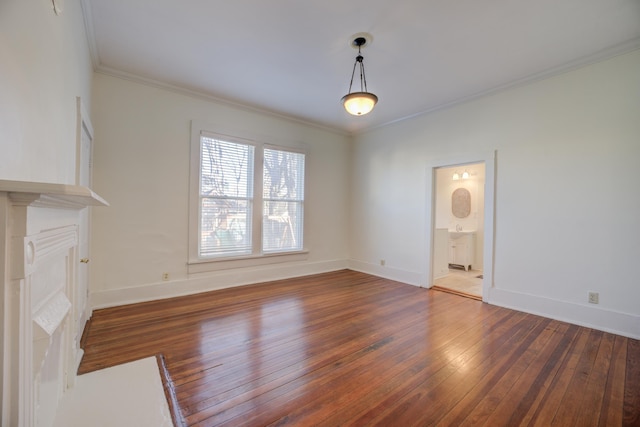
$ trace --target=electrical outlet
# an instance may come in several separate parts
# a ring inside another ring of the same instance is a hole
[[[168,281],[169,279],[169,274],[170,273],[166,272],[162,274],[162,280],[164,281]]]
[[[386,262],[384,259],[381,259],[380,261],[380,265],[383,266],[385,266]]]
[[[588,302],[592,304],[599,304],[599,293],[595,292],[589,292],[588,297]]]

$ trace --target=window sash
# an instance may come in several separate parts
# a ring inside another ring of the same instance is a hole
[[[303,246],[303,202],[295,202],[269,201],[265,200],[263,203],[262,245],[264,253],[283,252],[302,250]],[[279,214],[269,215],[270,207],[274,203],[287,206]]]
[[[265,148],[264,153],[263,182],[263,212],[262,235],[262,251],[266,253],[281,252],[301,250],[303,248],[304,174],[305,157],[302,153],[272,148]]]
[[[200,207],[201,222],[200,227],[200,240],[199,253],[200,257],[207,257],[225,255],[237,255],[250,254],[252,250],[252,199],[246,199],[202,197]]]
[[[205,135],[200,135],[199,199],[198,258],[252,254],[253,241],[253,194],[254,146]]]

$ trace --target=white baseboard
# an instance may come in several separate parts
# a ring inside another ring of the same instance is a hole
[[[257,283],[334,271],[348,268],[348,260],[334,260],[312,263],[304,263],[289,265],[280,264],[263,266],[247,269],[225,270],[213,273],[192,275],[192,277],[178,280],[158,282],[133,287],[102,291],[91,293],[90,304],[92,309],[97,309],[187,295]]]
[[[499,306],[587,327],[636,339],[640,339],[640,316],[631,314],[618,312],[597,307],[550,299],[538,296],[509,291],[495,288],[490,288],[488,303]]]
[[[377,265],[375,264],[357,260],[350,260],[347,267],[352,270],[361,272],[396,281],[420,287],[425,283],[423,276],[423,274],[394,268],[393,267]]]
[[[640,316],[606,309],[591,305],[584,305],[494,288],[490,288],[487,303],[574,324],[616,334],[640,340]],[[349,269],[417,286],[424,286],[426,280],[421,273],[406,271],[355,260],[349,260]]]
[[[305,263],[285,266],[281,264],[237,271],[225,271],[178,280],[154,283],[141,286],[91,293],[91,308],[96,309],[168,298],[269,281],[329,272],[347,268],[357,271],[416,286],[422,286],[425,281],[422,273],[403,270],[356,260],[335,260],[315,263]],[[495,288],[490,288],[487,303],[612,333],[640,340],[640,316],[584,305],[557,300]]]

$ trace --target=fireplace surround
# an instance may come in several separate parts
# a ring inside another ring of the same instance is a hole
[[[85,298],[78,298],[79,286],[87,286],[78,282],[80,263],[78,252],[80,212],[90,206],[107,206],[106,201],[85,186],[0,180],[0,274],[3,286],[0,296],[2,311],[0,321],[3,332],[2,347],[1,393],[2,403],[2,425],[25,427],[51,425],[64,390],[73,386],[79,361],[82,354],[79,344],[82,332],[83,320],[89,317],[89,308]]]

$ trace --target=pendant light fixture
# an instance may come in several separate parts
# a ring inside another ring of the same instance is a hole
[[[370,112],[374,108],[379,98],[374,94],[367,91],[367,86],[365,72],[363,62],[363,57],[360,50],[367,44],[367,39],[371,40],[371,36],[367,34],[357,34],[352,42],[352,47],[358,48],[358,54],[355,61],[352,73],[348,94],[342,97],[342,102],[347,112],[357,116],[364,115]],[[359,68],[360,76],[360,92],[351,92],[355,73],[357,67]]]

